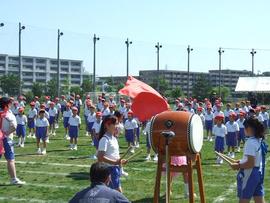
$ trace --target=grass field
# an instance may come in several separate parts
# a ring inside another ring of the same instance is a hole
[[[62,125],[59,127],[56,137],[50,139],[47,149],[47,155],[36,155],[36,148],[35,139],[27,139],[24,148],[15,147],[16,157],[17,176],[28,183],[23,186],[10,186],[4,157],[0,161],[0,202],[67,202],[75,193],[89,185],[89,168],[93,160],[89,159],[94,152],[94,147],[90,146],[90,138],[85,136],[83,124],[81,128],[78,144],[78,151],[70,151],[68,148],[69,144],[68,141],[63,139],[64,133]],[[203,147],[202,154],[203,173],[206,197],[206,202],[224,202],[228,203],[237,202],[236,193],[236,172],[232,171],[228,165],[224,164],[220,166],[215,164],[215,156],[213,150],[213,143],[205,142]],[[152,202],[155,181],[156,163],[144,161],[145,152],[125,166],[125,171],[129,173],[128,178],[123,177],[121,180],[124,193],[130,201],[138,203],[148,203]],[[183,196],[183,183],[182,176],[174,180],[173,187],[172,202],[188,202]],[[270,188],[269,167],[267,167],[265,179],[266,200],[270,200]],[[123,136],[119,139],[120,145],[120,149],[122,153],[127,149]],[[165,195],[165,177],[162,178],[161,196]],[[140,148],[146,151],[145,142],[145,136],[141,136],[141,143]],[[196,174],[194,172],[196,193],[199,196],[196,180]],[[241,158],[241,153],[237,153],[237,158]],[[200,202],[198,196],[195,202]],[[165,202],[163,198],[160,202]]]

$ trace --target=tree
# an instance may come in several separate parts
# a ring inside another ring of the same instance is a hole
[[[81,86],[81,88],[83,92],[83,93],[90,92],[91,92],[93,88],[92,83],[92,81],[90,80],[84,80]]]
[[[169,85],[168,81],[162,78],[159,80],[159,90],[160,94],[168,96],[167,95],[167,94],[165,94],[167,90],[167,92],[168,94]],[[150,84],[150,86],[157,90],[158,85],[157,80],[158,79],[154,79],[152,84]]]
[[[34,96],[38,96],[39,98],[43,95],[44,89],[44,85],[40,83],[34,82],[32,88],[32,92]]]
[[[46,89],[46,94],[54,98],[55,97],[57,96],[57,82],[55,78],[51,79],[51,80],[47,82]]]
[[[61,94],[68,95],[69,94],[70,86],[70,81],[68,77],[66,77],[63,81],[61,87]]]
[[[125,85],[122,83],[118,83],[116,87],[115,88],[117,93],[120,89],[124,88]]]
[[[22,86],[22,82],[19,80],[19,76],[12,74],[7,74],[9,75],[4,75],[0,77],[0,84],[3,92],[9,95],[10,96],[14,96],[19,94],[19,89],[20,83]]]
[[[172,90],[171,89],[170,96],[170,97],[174,98],[174,99],[182,96],[183,94],[183,92],[181,88],[179,87],[176,88]]]
[[[75,93],[77,95],[81,95],[82,97],[83,93],[83,92],[80,86],[72,86],[70,89],[70,91],[71,93]]]
[[[221,99],[224,101],[226,101],[228,97],[229,97],[231,93],[229,88],[224,86],[221,86],[220,90],[221,92]],[[212,92],[216,92],[219,97],[219,87],[214,87],[212,90]]]
[[[202,100],[205,98],[208,98],[210,95],[212,90],[210,82],[206,77],[207,76],[201,75],[198,79],[193,87],[193,97],[194,97],[201,101]]]

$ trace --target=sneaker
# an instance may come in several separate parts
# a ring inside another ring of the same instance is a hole
[[[237,152],[240,152],[240,147],[238,147],[237,150]]]
[[[210,136],[208,136],[207,139],[207,141],[210,141]]]
[[[52,136],[56,136],[56,133],[54,132],[53,131]]]
[[[46,143],[49,143],[49,138],[47,138],[46,141]]]
[[[27,137],[30,138],[33,136],[30,134],[29,133]]]
[[[213,142],[213,138],[212,137],[208,140],[211,142]]]
[[[130,151],[130,153],[134,154],[135,152],[134,148],[133,147]]]
[[[38,154],[40,155],[41,154],[41,150],[42,149],[38,148],[37,153]]]
[[[150,161],[151,159],[150,153],[148,156],[147,154],[147,157],[145,159],[146,161]]]
[[[188,192],[184,194],[184,198],[186,199],[189,198],[189,193]],[[197,196],[196,193],[193,194],[194,198],[198,197]]]
[[[55,124],[55,128],[58,129],[59,127],[59,125],[57,124]]]
[[[92,140],[91,145],[94,146],[94,142]]]
[[[85,135],[88,136],[89,136],[88,132],[85,132]]]
[[[19,143],[15,146],[20,147],[21,147],[21,144]]]
[[[231,158],[235,158],[235,153],[233,153],[235,152],[231,153]]]
[[[155,154],[154,158],[153,159],[154,162],[157,162],[158,160],[158,155]]]
[[[97,159],[96,155],[92,155],[94,156],[90,156],[91,159],[96,160],[97,160]]]
[[[70,144],[70,148],[69,146],[70,150],[73,150],[73,144]]]
[[[43,149],[41,153],[43,155],[47,154],[46,153],[46,149]]]
[[[220,159],[220,160],[219,164],[223,164],[223,159]]]
[[[220,159],[221,158],[217,157],[216,162],[218,165],[220,163]]]
[[[139,148],[140,146],[138,142],[135,146],[135,148]]]
[[[121,175],[127,177],[129,174],[122,169]]]
[[[73,150],[77,150],[77,145],[74,145]]]
[[[13,179],[9,182],[13,185],[23,185],[27,183],[24,181],[19,180],[21,179],[15,178]]]
[[[33,137],[31,138],[36,139],[36,136],[34,135],[31,136]]]
[[[231,157],[231,153],[229,152],[228,151],[228,156]]]
[[[20,147],[24,148],[24,144],[23,142],[20,146]]]

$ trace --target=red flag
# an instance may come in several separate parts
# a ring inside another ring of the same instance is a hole
[[[165,99],[156,95],[151,92],[140,92],[134,99],[131,108],[134,114],[140,121],[144,121],[148,120],[153,116],[154,116],[159,113],[160,113],[169,109],[169,106]]]
[[[131,76],[129,76],[124,88],[123,88],[120,90],[119,91],[120,94],[128,96],[132,98],[133,100],[139,93],[144,92],[151,92],[153,94],[157,95],[159,97],[163,98],[155,89],[139,80]]]

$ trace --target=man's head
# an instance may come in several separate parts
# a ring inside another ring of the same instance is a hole
[[[104,184],[108,185],[111,179],[110,172],[111,174],[110,170],[109,165],[103,162],[97,162],[93,164],[92,163],[90,170],[90,180],[92,184],[95,183],[106,183]]]

